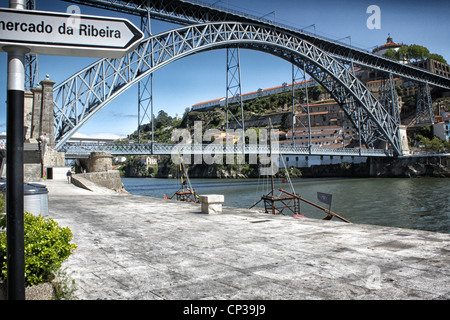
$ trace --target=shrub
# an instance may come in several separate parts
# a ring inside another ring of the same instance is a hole
[[[3,194],[0,194],[0,217],[2,217],[2,216],[5,211],[5,203],[3,199]]]
[[[28,286],[35,285],[53,280],[55,272],[60,268],[63,261],[67,259],[77,246],[70,243],[73,237],[71,230],[67,227],[62,229],[52,218],[44,218],[42,215],[36,216],[30,213],[24,212],[24,239],[25,261],[25,281]],[[1,268],[0,279],[7,279],[7,273],[6,232],[7,234],[5,219],[0,220],[0,266]]]

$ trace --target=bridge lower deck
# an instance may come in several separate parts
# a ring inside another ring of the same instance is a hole
[[[91,152],[109,152],[113,155],[186,155],[184,154],[193,155],[238,155],[242,154],[263,155],[268,155],[271,151],[267,145],[232,144],[228,145],[214,144],[172,144],[158,143],[128,144],[120,143],[90,144],[88,143],[78,144],[66,143],[59,151],[65,152],[67,159],[88,157]],[[392,150],[376,149],[340,148],[314,147],[305,147],[283,146],[272,149],[272,154],[295,155],[342,156],[367,157],[393,157],[394,154]]]
[[[200,205],[146,197],[85,190],[58,181],[46,181],[49,191],[49,214],[62,225],[71,227],[78,248],[65,264],[67,271],[77,284],[76,295],[81,299],[278,299],[287,300],[310,299],[450,299],[450,258],[449,253],[450,235],[430,232],[328,221],[277,216],[242,209],[224,208],[224,214],[218,215],[201,214]]]

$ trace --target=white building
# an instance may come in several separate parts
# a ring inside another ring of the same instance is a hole
[[[285,164],[287,168],[292,167],[300,168],[305,167],[310,167],[314,165],[327,165],[345,163],[350,163],[355,164],[364,163],[367,161],[367,157],[351,156],[331,156],[295,155],[282,155],[283,159],[280,159],[280,167],[284,167]]]
[[[450,142],[450,122],[448,119],[447,121],[443,121],[433,125],[433,131],[435,136],[448,142]]]
[[[157,165],[157,159],[156,157],[146,156],[141,158],[141,162],[146,168],[148,170],[150,166],[155,165]]]

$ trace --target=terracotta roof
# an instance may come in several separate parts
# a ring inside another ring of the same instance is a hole
[[[208,103],[223,100],[221,99],[226,99],[222,97],[222,98],[215,99],[203,102],[202,102],[192,105],[195,106]]]
[[[388,42],[386,43],[382,46],[383,48],[388,47],[396,47],[400,46],[400,44],[393,42]]]
[[[384,81],[388,81],[388,79],[384,80],[376,80],[368,81],[367,84],[372,83],[376,83]],[[400,78],[394,78],[393,81],[399,81],[402,79]]]

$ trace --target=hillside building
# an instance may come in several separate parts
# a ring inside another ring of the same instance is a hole
[[[433,131],[435,136],[448,142],[450,142],[450,120],[446,120],[448,121],[444,121],[434,124],[433,127]]]

